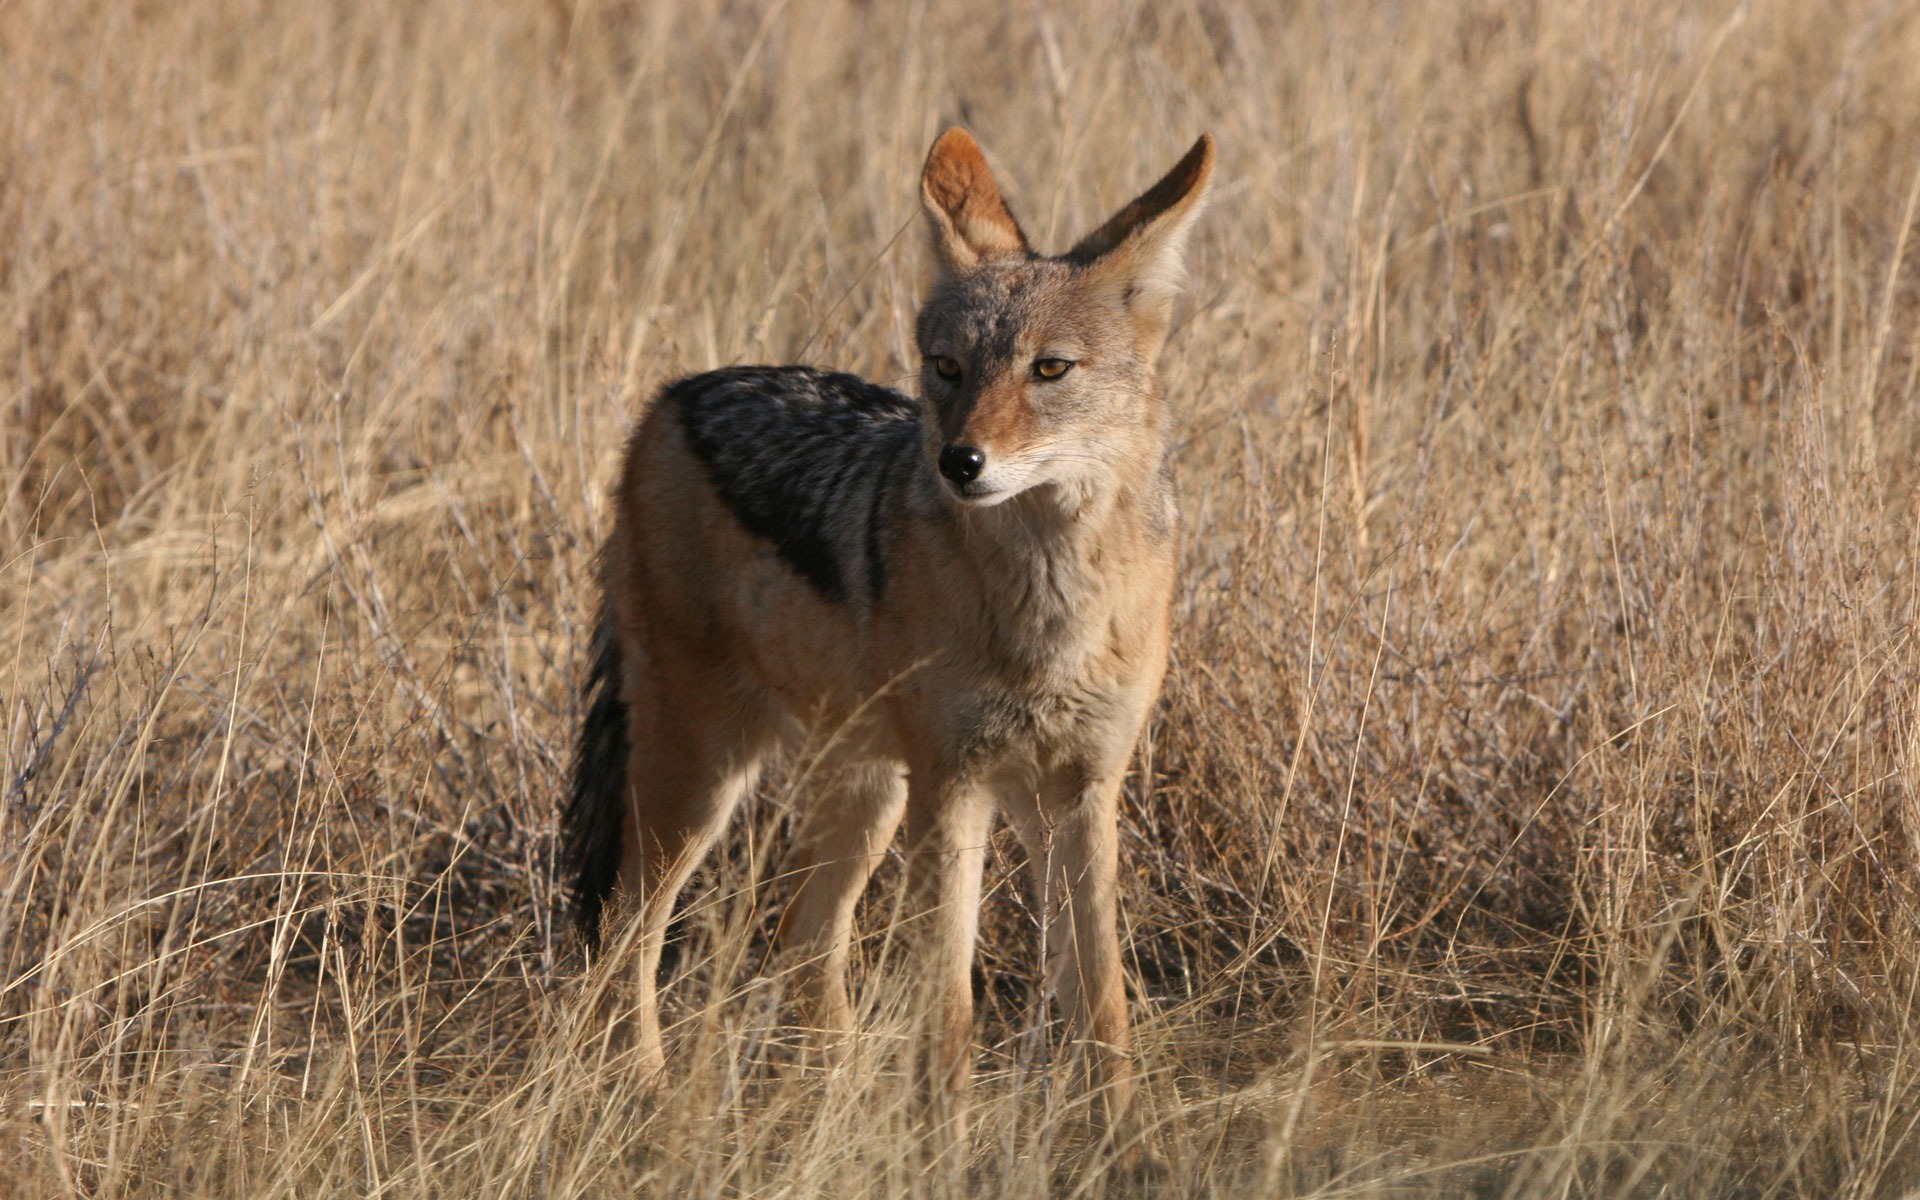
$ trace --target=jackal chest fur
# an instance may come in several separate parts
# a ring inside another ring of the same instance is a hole
[[[1063,512],[1045,495],[984,512],[956,513],[908,532],[909,559],[924,558],[898,581],[899,619],[881,624],[871,644],[877,671],[902,680],[908,725],[929,722],[960,764],[981,765],[1015,754],[1041,768],[1117,741],[1129,743],[1163,673],[1173,561],[1170,507],[1156,494],[1149,510],[1103,502],[1097,512]]]

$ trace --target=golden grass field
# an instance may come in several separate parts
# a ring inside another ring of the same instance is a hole
[[[916,175],[929,142],[949,122],[977,133],[1036,241],[1058,250],[1213,131],[1222,156],[1164,369],[1188,528],[1170,677],[1124,805],[1123,901],[1146,1112],[1171,1196],[1896,1197],[1920,1184],[1920,9],[1892,0],[1549,4],[951,4],[591,2],[377,5],[14,1],[0,7],[0,1193],[25,1196],[1079,1196],[1129,1188],[1088,1143],[1037,981],[1038,949],[1010,841],[991,857],[972,1162],[964,1180],[916,1177],[900,1059],[904,966],[887,947],[898,863],[882,870],[863,911],[860,1048],[836,1076],[805,1071],[765,955],[787,793],[774,779],[693,890],[668,1006],[670,1083],[648,1094],[623,1060],[593,1053],[553,859],[615,454],[631,417],[664,380],[726,362],[811,360],[906,385],[924,257]]]

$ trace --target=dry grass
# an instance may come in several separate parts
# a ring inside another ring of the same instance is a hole
[[[672,1103],[648,1097],[576,1032],[578,960],[558,911],[552,854],[613,451],[635,407],[672,375],[728,362],[814,360],[902,381],[920,278],[914,172],[939,126],[960,119],[981,135],[1038,238],[1056,248],[1212,129],[1224,159],[1164,378],[1178,405],[1189,538],[1173,671],[1128,801],[1126,906],[1148,1107],[1178,1195],[1897,1196],[1920,1184],[1920,524],[1919,12],[1903,2],[1518,5],[1095,4],[982,18],[950,5],[587,3],[373,6],[16,2],[0,7],[0,788],[0,1138],[19,1194],[864,1196],[953,1190],[905,1166],[884,879],[870,896],[861,1060],[831,1080],[791,1070],[777,980],[759,974],[784,792],[771,785],[694,902],[675,988]],[[1103,1186],[1049,1049],[1012,852],[994,859],[973,1189],[1017,1197]]]

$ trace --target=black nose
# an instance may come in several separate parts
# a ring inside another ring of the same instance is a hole
[[[967,484],[976,479],[984,468],[986,456],[983,451],[975,447],[949,443],[942,448],[939,458],[939,468],[942,475],[956,484]]]

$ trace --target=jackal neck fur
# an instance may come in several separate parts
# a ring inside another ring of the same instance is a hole
[[[1162,452],[1123,475],[1038,485],[992,508],[970,509],[937,493],[938,479],[925,480],[936,511],[912,524],[939,530],[946,552],[972,584],[964,589],[976,607],[970,622],[985,635],[994,659],[1039,675],[1033,682],[1058,684],[1076,673],[1111,633],[1116,610],[1164,604],[1177,527],[1177,511]]]

